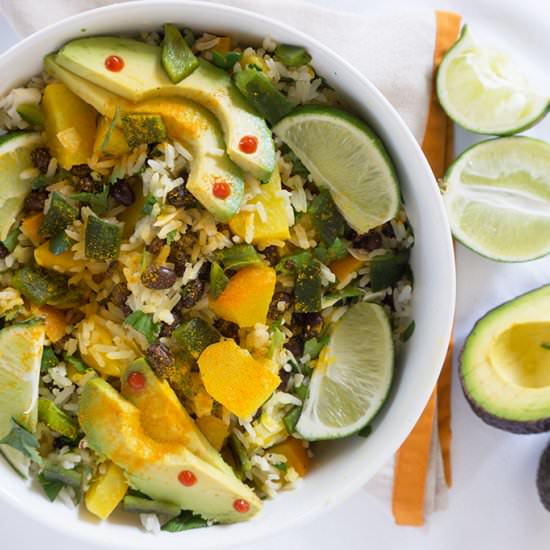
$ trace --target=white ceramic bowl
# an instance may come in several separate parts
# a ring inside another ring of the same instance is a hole
[[[368,439],[354,437],[347,440],[316,445],[313,468],[300,487],[266,503],[262,514],[248,523],[190,531],[178,534],[163,533],[154,540],[130,523],[124,515],[100,524],[84,511],[71,511],[60,503],[51,504],[39,490],[30,488],[11,472],[4,463],[0,463],[0,497],[33,518],[69,535],[114,548],[148,549],[153,545],[157,550],[173,548],[221,549],[266,536],[319,513],[323,513],[363,486],[395,452],[417,420],[435,384],[445,354],[454,312],[455,278],[451,237],[438,188],[428,165],[413,136],[395,111],[379,92],[354,68],[318,42],[294,29],[261,16],[222,5],[174,1],[150,1],[109,6],[74,17],[47,28],[25,39],[0,57],[1,94],[42,71],[42,57],[76,36],[127,33],[159,29],[164,22],[171,22],[199,30],[225,33],[258,43],[268,34],[280,42],[304,45],[311,54],[316,70],[329,81],[356,112],[373,126],[389,150],[397,169],[406,206],[416,237],[412,258],[415,281],[413,306],[416,329],[413,337],[400,355],[392,398],[376,421],[376,428]]]

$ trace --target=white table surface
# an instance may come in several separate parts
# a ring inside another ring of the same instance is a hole
[[[241,550],[328,550],[336,547],[348,550],[400,549],[415,550],[452,550],[465,548],[471,550],[547,550],[550,546],[550,516],[538,502],[535,486],[536,469],[541,451],[550,439],[549,435],[517,436],[490,428],[476,418],[463,398],[456,375],[456,364],[453,397],[453,455],[454,485],[450,494],[448,509],[434,514],[423,528],[395,527],[388,508],[376,502],[363,490],[332,512],[307,524]],[[311,0],[318,4],[351,11],[390,9],[415,6],[428,6],[458,11],[478,34],[526,59],[541,71],[549,67],[550,47],[550,2],[538,0],[393,0]],[[522,265],[498,264],[481,258],[459,246],[457,250],[458,280],[456,339],[458,350],[475,320],[492,307],[520,293],[550,281],[550,258]],[[100,550],[96,547],[72,540],[30,521],[22,514],[0,502],[0,549],[5,550],[39,548],[45,550]],[[0,52],[16,42],[17,38],[0,14]],[[529,134],[550,140],[550,117]],[[456,148],[459,152],[477,138],[458,130]],[[156,545],[151,537],[151,549]]]

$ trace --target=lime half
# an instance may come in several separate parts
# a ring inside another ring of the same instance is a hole
[[[0,331],[0,439],[4,438],[11,430],[13,418],[24,427],[32,432],[36,429],[38,394],[41,360],[45,334],[45,326],[42,320],[32,320],[27,322],[10,326]],[[21,475],[27,477],[29,461],[21,452],[6,445],[0,445],[0,452],[12,467]]]
[[[530,87],[524,75],[516,69],[510,59],[502,53],[481,47],[475,42],[468,27],[464,25],[460,38],[446,54],[441,62],[436,81],[438,99],[448,116],[461,126],[473,132],[485,134],[502,135],[514,134],[531,126],[546,114],[549,100],[547,96],[543,96]]]
[[[291,148],[312,175],[316,184],[329,189],[335,202],[349,225],[360,234],[384,223],[396,215],[400,205],[399,189],[395,172],[391,161],[381,141],[367,125],[357,118],[341,110],[322,106],[305,106],[297,109],[277,123],[273,129],[274,133]]]
[[[465,245],[481,255],[500,261],[515,262],[531,260],[550,253],[550,144],[529,137],[507,137],[482,142],[465,151],[449,168],[444,179],[445,190],[443,197],[454,237]]]
[[[299,434],[307,440],[317,440],[339,438],[355,433],[371,421],[386,400],[392,381],[394,369],[394,355],[392,333],[389,320],[383,308],[379,305],[367,303],[358,303],[350,308],[346,314],[336,323],[327,346],[323,351],[312,375],[308,395],[296,428]]]

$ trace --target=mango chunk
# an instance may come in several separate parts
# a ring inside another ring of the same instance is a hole
[[[22,220],[21,227],[21,231],[31,242],[35,246],[40,245],[41,237],[39,233],[39,229],[42,224],[44,217],[44,213],[38,213],[31,216],[27,217]]]
[[[88,511],[103,520],[108,518],[124,497],[128,489],[128,483],[122,469],[110,461],[102,465],[106,470],[93,481],[85,495],[85,503]]]
[[[68,250],[67,251],[57,255],[53,254],[49,249],[49,240],[35,249],[34,254],[35,260],[37,264],[48,269],[52,269],[62,273],[75,272],[81,270],[86,266],[86,262],[82,260],[75,260],[72,251]]]
[[[199,429],[214,448],[219,452],[221,449],[229,433],[229,425],[219,418],[212,415],[206,415],[197,419],[196,423]]]
[[[361,268],[365,262],[357,259],[350,255],[349,255],[341,259],[333,262],[329,266],[331,271],[335,274],[338,281],[344,280],[348,275],[357,270]]]
[[[66,321],[66,317],[64,312],[54,307],[45,305],[39,308],[35,306],[32,307],[32,311],[45,318],[45,327],[46,335],[52,343],[57,341],[65,335],[68,325]]]
[[[94,153],[116,157],[122,156],[128,152],[130,148],[121,129],[113,125],[111,120],[106,117],[101,117],[98,124],[93,149]]]
[[[227,36],[218,37],[220,38],[217,44],[214,48],[214,51],[216,51],[219,53],[223,54],[228,52],[232,50],[233,46],[233,42],[231,37]]]
[[[74,165],[86,163],[92,154],[96,131],[96,111],[63,84],[59,83],[53,83],[46,86],[43,96],[42,107],[44,113],[46,138],[50,150],[63,168],[68,170]]]
[[[281,182],[279,170],[276,166],[268,183],[261,185],[261,193],[249,201],[250,204],[259,204],[265,213],[265,217],[263,220],[258,212],[240,212],[231,218],[229,225],[232,232],[237,235],[244,241],[246,237],[247,228],[252,222],[254,227],[254,234],[252,242],[260,246],[266,245],[275,240],[279,240],[284,241],[290,238],[289,228],[284,199],[280,196],[281,186]]]
[[[287,466],[293,468],[302,477],[304,477],[308,471],[310,466],[310,458],[302,441],[291,437],[290,437],[281,443],[269,449],[269,453],[279,454],[285,456],[287,460]]]
[[[224,340],[208,346],[198,359],[198,363],[203,382],[209,394],[233,413],[242,418],[249,418],[270,396],[280,383],[280,378],[275,374],[266,360],[258,361],[246,350],[239,347],[234,340]]]
[[[265,266],[256,266],[242,269],[233,276],[220,296],[216,299],[210,299],[210,306],[219,317],[237,324],[241,327],[251,327],[258,323],[266,323],[268,310],[273,296],[276,282],[276,273],[273,268]]]

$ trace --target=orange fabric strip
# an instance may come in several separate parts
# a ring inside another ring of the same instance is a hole
[[[424,524],[424,512],[425,488],[428,471],[434,418],[437,404],[438,418],[438,427],[447,483],[451,485],[451,464],[450,459],[451,437],[451,402],[452,356],[453,344],[451,340],[437,388],[432,394],[426,408],[410,434],[397,453],[394,480],[392,509],[396,523],[402,525],[420,526]],[[442,177],[446,168],[452,157],[452,142],[453,126],[438,103],[435,87],[435,74],[443,55],[456,40],[459,32],[461,18],[458,14],[438,11],[436,15],[436,35],[434,55],[434,75],[427,123],[422,147],[436,178]]]

